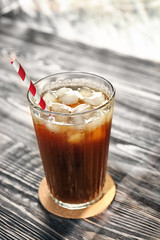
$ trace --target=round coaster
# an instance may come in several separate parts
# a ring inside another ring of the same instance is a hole
[[[50,212],[56,215],[64,218],[77,219],[84,218],[88,218],[98,214],[105,210],[110,204],[114,198],[115,197],[116,189],[114,182],[110,176],[108,175],[110,174],[106,174],[106,179],[104,189],[104,194],[101,199],[92,205],[88,207],[83,209],[73,210],[67,209],[60,206],[54,202],[49,193],[48,186],[47,188],[46,178],[44,177],[41,182],[39,186],[39,190],[38,193],[40,201],[44,208]]]

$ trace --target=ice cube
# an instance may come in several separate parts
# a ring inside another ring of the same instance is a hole
[[[43,98],[47,106],[51,106],[53,104],[51,103],[57,102],[57,98],[55,94],[56,93],[50,92],[52,91],[48,91],[44,94]]]
[[[72,89],[70,88],[63,87],[59,89],[56,91],[56,96],[58,97],[62,97],[64,95],[70,93],[68,92],[72,92]]]
[[[48,121],[54,123],[55,121],[55,117],[51,115],[48,117]]]
[[[73,133],[68,135],[68,142],[73,144],[77,144],[83,141],[85,135],[84,134],[84,133],[79,132],[77,133]]]
[[[64,104],[68,105],[72,105],[77,103],[79,99],[79,97],[77,93],[77,91],[71,91],[66,94],[62,95],[59,99],[59,101],[63,103]]]
[[[106,114],[105,114],[100,110],[98,111],[96,111],[92,116],[87,122],[88,122],[87,127],[88,129],[92,131],[94,129],[104,124],[107,119],[106,118]]]
[[[73,109],[73,113],[80,113],[88,111],[92,109],[90,105],[88,104],[81,104],[79,105]]]
[[[56,133],[61,131],[61,130],[60,126],[55,124],[51,122],[47,122],[46,120],[45,124],[46,128],[51,132],[55,132]]]
[[[84,102],[94,106],[98,106],[102,104],[105,100],[105,97],[102,92],[95,92],[89,97],[85,97],[83,100]]]
[[[52,103],[51,108],[52,111],[58,113],[71,113],[72,112],[72,108],[61,103]]]
[[[63,104],[59,103],[53,103],[51,107],[51,110],[56,113],[58,113],[60,114],[56,114],[54,115],[55,119],[55,122],[60,123],[66,123],[68,122],[68,114],[71,113],[72,112],[72,108]],[[60,113],[62,113],[67,114],[67,115],[64,115]]]
[[[88,138],[87,141],[90,142],[98,141],[104,138],[105,138],[106,134],[106,131],[104,131],[104,128],[103,128],[100,126],[98,127],[91,131],[93,132],[90,134],[88,134]]]
[[[74,125],[81,125],[85,124],[85,120],[82,116],[78,115],[75,115],[74,117],[73,115],[72,122]]]
[[[90,89],[86,87],[82,88],[81,88],[79,92],[80,92],[80,94],[84,97],[89,97],[93,94],[92,93],[91,89]]]

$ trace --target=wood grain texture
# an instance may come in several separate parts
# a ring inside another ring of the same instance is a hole
[[[32,29],[26,24],[1,18],[0,31],[0,140],[0,239],[31,239],[44,240],[53,239],[86,240],[90,239],[99,240],[110,239],[133,240],[137,239],[156,240],[160,239],[160,186],[159,182],[160,174],[160,64],[122,56],[110,51],[95,48],[75,42],[59,38],[51,34]],[[26,89],[8,61],[12,54],[15,53],[33,80],[41,78],[46,75],[62,71],[74,70],[91,72],[102,75],[110,80],[116,88],[116,100],[111,137],[108,171],[116,183],[117,191],[116,197],[108,209],[101,214],[88,219],[72,220],[58,217],[47,212],[41,205],[38,199],[38,187],[44,175],[26,97]]]

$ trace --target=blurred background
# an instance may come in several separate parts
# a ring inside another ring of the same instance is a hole
[[[11,0],[0,0],[0,21],[3,19],[11,19],[22,25],[28,24],[31,29],[37,29],[41,32],[43,32],[56,35],[65,39],[82,43],[98,48],[111,50],[120,54],[137,57],[141,59],[151,60],[153,61],[160,62],[160,0],[79,0],[81,1],[73,0]]]

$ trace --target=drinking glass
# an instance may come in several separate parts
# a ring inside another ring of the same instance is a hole
[[[49,111],[43,110],[37,105],[29,91],[27,95],[36,135],[44,170],[48,188],[51,196],[56,203],[64,208],[73,209],[77,209],[86,208],[100,199],[103,195],[103,190],[107,168],[107,162],[112,118],[115,94],[115,90],[110,82],[104,78],[94,74],[79,72],[67,72],[48,76],[36,82],[35,85],[39,93],[43,95],[46,91],[58,89],[62,87],[69,87],[73,89],[82,88],[86,87],[100,91],[108,98],[99,106],[84,112],[70,113]]]

